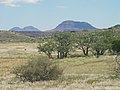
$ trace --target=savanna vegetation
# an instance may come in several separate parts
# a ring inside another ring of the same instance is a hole
[[[52,90],[56,89],[61,90],[97,90],[95,89],[102,90],[119,90],[120,88],[120,55],[120,32],[117,25],[113,28],[106,29],[102,30],[88,31],[87,30],[79,32],[72,32],[56,33],[49,37],[34,38],[34,39],[39,41],[31,42],[17,42],[1,43],[0,46],[0,77],[1,75],[0,82],[0,89],[3,90],[31,90],[29,89],[36,90]],[[34,37],[29,37],[32,38]]]

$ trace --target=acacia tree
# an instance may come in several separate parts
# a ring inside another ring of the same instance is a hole
[[[95,31],[94,41],[91,46],[92,49],[92,53],[98,58],[101,54],[102,56],[106,51],[106,50],[110,49],[111,45],[110,41],[111,39],[111,33],[110,33],[107,31],[97,31],[96,33]]]
[[[57,54],[58,52],[57,58],[61,59],[67,57],[70,50],[71,50],[72,46],[74,39],[73,41],[73,37],[72,33],[68,32],[63,32],[65,33],[55,33],[53,37],[54,41],[55,39],[56,44],[56,48]]]
[[[52,56],[52,52],[55,51],[55,46],[56,48],[54,41],[52,40],[50,40],[44,43],[39,44],[38,48],[39,52],[43,52],[50,58],[54,58]]]
[[[92,47],[92,51],[95,56],[98,57],[101,55],[102,55],[106,52],[105,51],[109,49],[109,45],[106,41],[102,40],[97,40],[99,41],[95,41],[97,42],[93,44]]]
[[[77,40],[76,39],[77,47],[77,48],[82,50],[84,55],[87,56],[88,56],[89,48],[90,48],[92,43],[93,43],[93,38],[94,34],[91,32],[82,32],[81,34],[80,32],[76,38]]]

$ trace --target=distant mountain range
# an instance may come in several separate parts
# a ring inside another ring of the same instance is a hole
[[[58,32],[71,31],[75,31],[88,30],[95,30],[96,28],[90,24],[86,22],[80,22],[69,20],[65,21],[64,21],[55,28],[51,30],[46,31],[49,32]],[[17,27],[11,28],[10,31],[35,31],[33,32],[38,31],[36,32],[40,31],[40,30],[32,26],[28,26],[23,28]]]
[[[96,28],[90,24],[86,22],[80,22],[68,20],[66,21],[64,21],[55,28],[51,30],[45,31],[41,31],[38,29],[32,26],[27,26],[23,28],[18,27],[14,27],[10,29],[10,31],[14,31],[20,33],[30,36],[36,37],[36,36],[40,37],[38,36],[48,36],[55,32],[69,32],[73,31],[76,32],[84,30],[95,30]]]
[[[9,30],[11,31],[35,31],[39,32],[40,30],[32,26],[27,26],[23,28],[18,27],[14,27]]]

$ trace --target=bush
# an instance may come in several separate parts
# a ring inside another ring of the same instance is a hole
[[[17,77],[21,79],[21,80],[25,82],[26,81],[32,82],[44,80],[55,80],[59,78],[62,74],[63,70],[62,70],[56,65],[51,61],[44,57],[38,57],[34,60],[30,61],[26,64],[19,67],[16,67],[13,72],[15,74],[16,74]]]

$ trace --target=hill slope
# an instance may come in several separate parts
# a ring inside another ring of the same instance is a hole
[[[35,39],[28,36],[26,36],[22,34],[10,31],[0,31],[0,42],[33,42]]]

